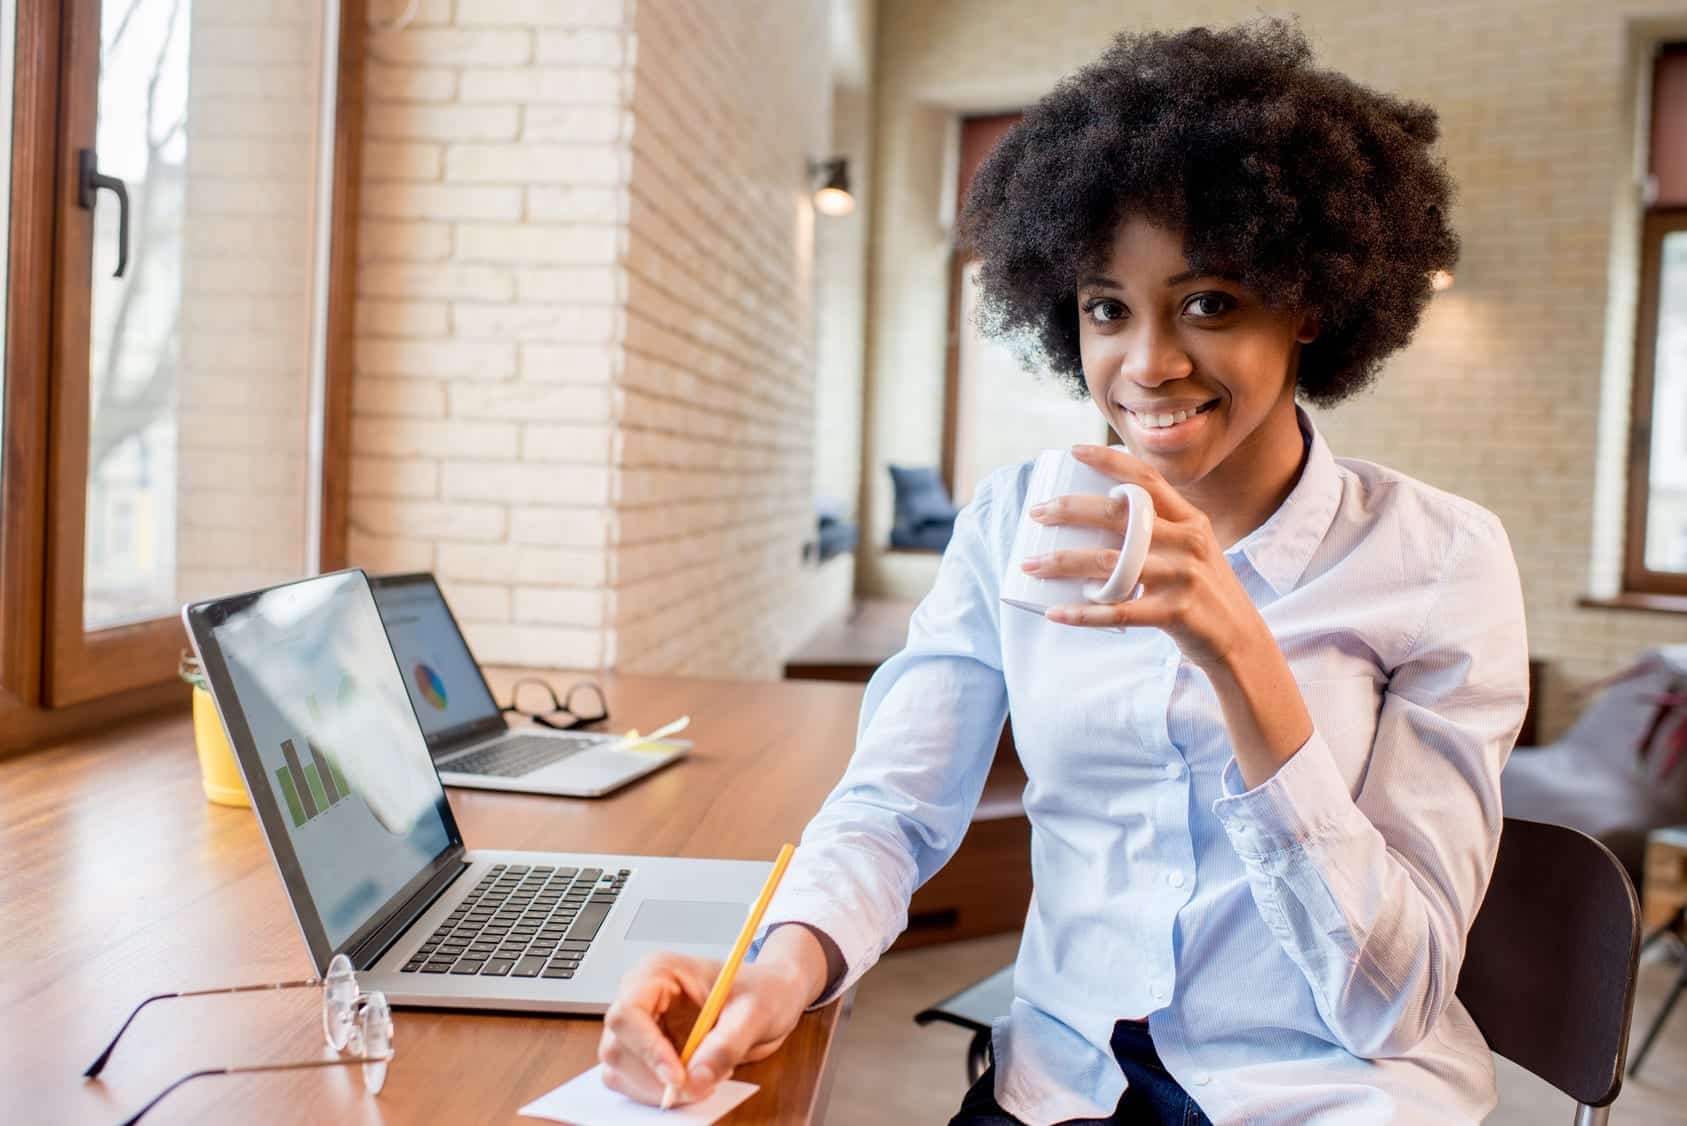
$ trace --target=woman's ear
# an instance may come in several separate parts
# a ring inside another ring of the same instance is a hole
[[[1303,316],[1297,329],[1295,338],[1297,342],[1304,344],[1313,342],[1318,336],[1321,328],[1316,313],[1308,313]]]

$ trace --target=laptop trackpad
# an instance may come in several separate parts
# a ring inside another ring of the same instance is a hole
[[[736,939],[749,910],[748,903],[651,899],[642,903],[625,936],[629,940],[672,943],[709,944],[730,947]]]

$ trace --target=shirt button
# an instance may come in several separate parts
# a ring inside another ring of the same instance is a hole
[[[1183,763],[1174,761],[1166,764],[1165,769],[1165,774],[1168,779],[1177,779],[1183,776],[1184,770]]]
[[[1185,877],[1183,873],[1176,871],[1167,874],[1166,880],[1169,885],[1174,888],[1181,888],[1185,882]]]

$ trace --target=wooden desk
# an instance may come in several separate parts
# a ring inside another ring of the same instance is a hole
[[[841,620],[825,624],[788,658],[784,671],[784,678],[866,682],[878,666],[906,644],[910,618],[918,600],[891,598],[857,598]]]
[[[18,1123],[115,1123],[178,1077],[205,1066],[325,1057],[318,996],[308,990],[158,1002],[136,1019],[98,1082],[79,1077],[136,1002],[159,991],[309,977],[312,968],[252,812],[210,805],[203,799],[188,717],[163,718],[0,762],[0,1094],[1,1119]],[[795,841],[844,768],[852,749],[861,688],[825,683],[754,683],[604,676],[616,729],[649,729],[684,712],[691,715],[692,756],[606,799],[586,800],[450,790],[451,802],[468,846],[772,860],[780,842]],[[287,1123],[481,1123],[514,1121],[518,1107],[594,1064],[602,1022],[595,1018],[514,1016],[399,1010],[395,1018],[395,1058],[382,1094],[366,1095],[357,1067],[195,1080],[169,1096],[146,1120]],[[762,1088],[724,1121],[731,1123],[809,1123],[823,1113],[830,1046],[840,1021],[840,1003],[804,1018],[780,1052],[737,1073]]]

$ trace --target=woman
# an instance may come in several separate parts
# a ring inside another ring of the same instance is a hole
[[[1490,1054],[1455,994],[1465,936],[1487,886],[1500,834],[1499,775],[1526,706],[1526,643],[1517,569],[1500,522],[1481,507],[1365,461],[1335,458],[1294,397],[1329,406],[1357,392],[1409,337],[1430,295],[1430,273],[1452,266],[1458,246],[1444,219],[1451,185],[1430,154],[1435,114],[1318,69],[1294,26],[1271,20],[1228,30],[1120,36],[1098,62],[1061,83],[998,145],[970,187],[962,234],[982,254],[983,323],[1086,392],[1129,450],[1078,446],[1075,457],[1151,492],[1158,515],[1137,601],[1054,608],[1043,618],[1001,605],[996,596],[1023,508],[1029,463],[990,475],[960,518],[935,586],[914,615],[908,644],[868,685],[853,764],[810,826],[719,1024],[683,1075],[673,1048],[713,979],[713,964],[676,955],[653,959],[627,978],[600,1048],[610,1086],[653,1102],[669,1081],[698,1098],[739,1063],[773,1052],[807,1006],[827,1003],[861,976],[903,928],[909,895],[951,856],[970,820],[1007,712],[1027,775],[1035,889],[1016,966],[1013,1012],[994,1029],[994,1066],[966,1096],[953,1122],[1475,1122],[1496,1103]],[[1123,530],[1123,511],[1103,497],[1060,497],[1025,518]],[[1029,561],[1033,575],[1107,577],[1114,554],[1100,550]]]

